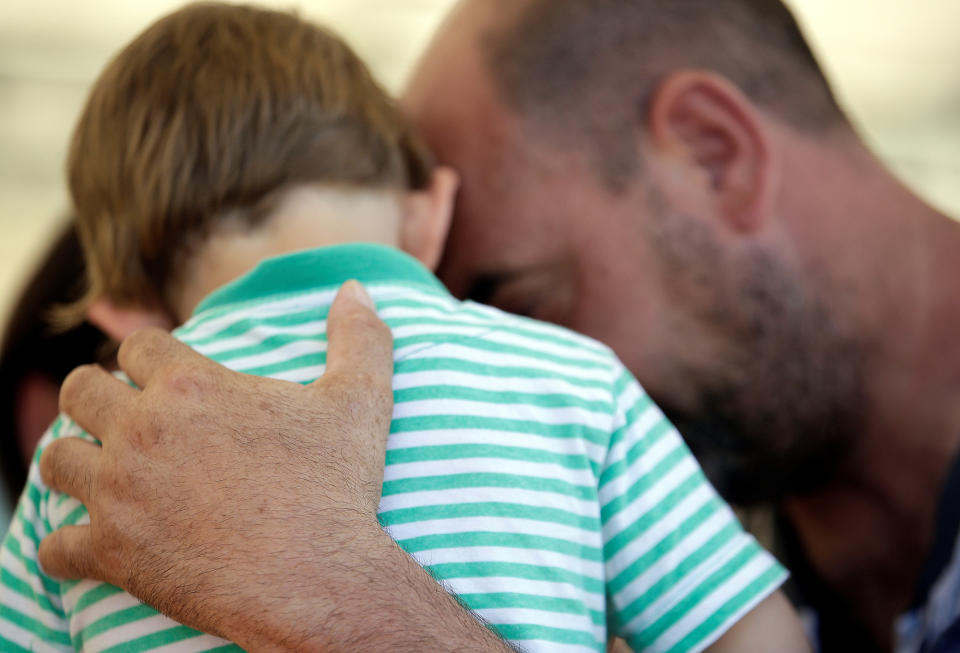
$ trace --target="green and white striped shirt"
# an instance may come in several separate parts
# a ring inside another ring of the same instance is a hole
[[[607,347],[568,331],[453,298],[427,270],[401,252],[375,245],[348,245],[296,253],[262,262],[254,271],[210,295],[175,335],[198,351],[237,371],[307,383],[323,374],[326,348],[325,316],[338,286],[353,277],[365,283],[395,338],[394,413],[387,453],[380,521],[393,538],[503,636],[527,651],[603,651],[608,636],[621,635],[638,651],[696,651],[704,648],[784,581],[785,571],[747,535],[709,483],[674,429]],[[60,582],[45,575],[35,560],[40,539],[60,526],[88,521],[82,504],[45,487],[34,462],[0,557],[0,651],[228,651],[233,645],[178,625],[114,587],[91,581]],[[42,441],[41,448],[59,436],[89,436],[62,416]]]

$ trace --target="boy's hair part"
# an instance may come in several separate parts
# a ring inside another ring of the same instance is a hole
[[[97,79],[77,124],[68,156],[68,179],[87,265],[87,290],[84,298],[62,311],[61,322],[80,322],[93,301],[104,297],[121,306],[154,306],[170,310],[170,290],[176,287],[178,271],[195,246],[226,218],[254,227],[261,223],[285,189],[304,182],[399,190],[426,188],[434,164],[431,156],[394,103],[372,77],[365,65],[339,37],[290,13],[217,3],[192,4],[156,22],[122,50]]]

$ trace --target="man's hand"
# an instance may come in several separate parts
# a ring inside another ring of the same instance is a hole
[[[39,551],[41,563],[47,572],[58,577],[89,577],[118,585],[178,620],[221,634],[237,608],[230,598],[261,590],[267,603],[271,593],[293,591],[301,568],[312,561],[296,560],[301,554],[324,558],[330,547],[346,545],[355,535],[378,532],[375,516],[380,494],[386,441],[392,409],[392,340],[388,329],[376,316],[360,284],[350,283],[334,303],[328,319],[328,366],[323,378],[308,386],[234,373],[196,353],[161,330],[142,330],[124,341],[119,353],[119,365],[140,389],[130,387],[97,366],[78,367],[64,382],[60,408],[103,443],[102,448],[72,437],[54,442],[40,460],[43,478],[52,487],[76,496],[90,510],[91,525],[64,528],[45,539]],[[287,570],[264,565],[265,558],[288,557]]]
[[[60,407],[102,443],[102,448],[72,437],[54,442],[42,456],[41,469],[46,484],[79,498],[90,511],[91,525],[62,528],[43,541],[39,554],[42,567],[54,577],[88,577],[120,586],[180,622],[236,641],[250,650],[313,650],[377,644],[379,636],[398,634],[423,619],[426,633],[412,633],[416,647],[430,642],[437,623],[463,627],[456,639],[501,646],[380,529],[376,520],[392,406],[392,342],[389,330],[377,317],[363,288],[354,281],[344,286],[329,312],[327,372],[310,387],[236,373],[202,357],[160,330],[139,331],[122,344],[118,363],[140,389],[132,388],[97,366],[80,367],[64,382]],[[388,647],[403,648],[396,636]],[[395,622],[392,633],[381,628]]]

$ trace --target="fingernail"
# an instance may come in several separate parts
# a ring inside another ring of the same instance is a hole
[[[345,289],[350,293],[356,301],[368,308],[372,311],[376,311],[376,307],[374,302],[362,284],[355,280],[350,280],[345,285]]]

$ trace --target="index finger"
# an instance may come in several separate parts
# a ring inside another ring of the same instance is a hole
[[[139,330],[128,336],[121,344],[117,357],[119,366],[139,388],[145,388],[158,370],[172,366],[185,366],[198,362],[207,362],[205,358],[175,338],[169,332],[152,327]]]

